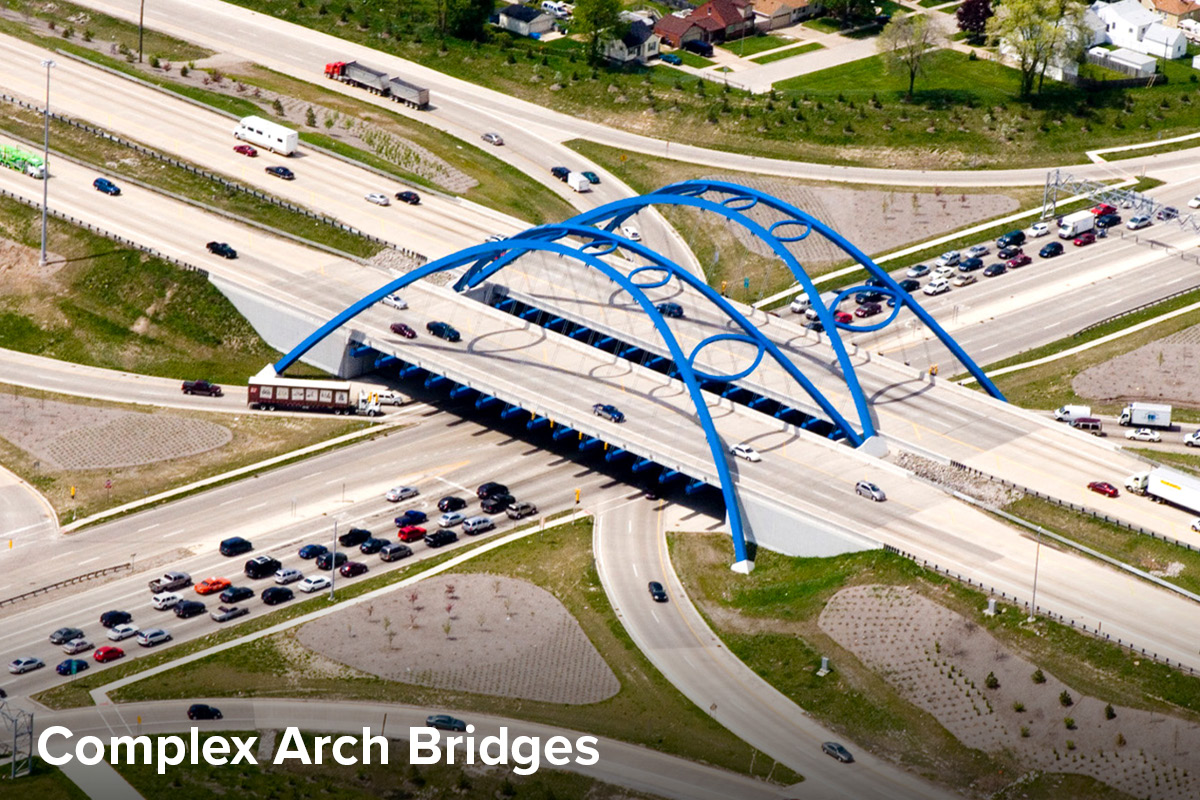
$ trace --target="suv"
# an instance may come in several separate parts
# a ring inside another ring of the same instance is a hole
[[[426,545],[431,548],[438,548],[457,541],[458,537],[454,530],[442,529],[427,535],[424,540]]]
[[[236,250],[226,243],[222,242],[210,241],[205,245],[209,252],[215,255],[221,256],[227,259],[237,259],[237,254]]]
[[[348,561],[348,557],[346,553],[339,551],[335,553],[328,552],[318,556],[315,563],[317,568],[321,570],[327,571],[340,566]]]
[[[265,605],[276,605],[293,599],[295,595],[291,589],[281,586],[270,586],[261,593],[261,599]]]
[[[511,505],[504,511],[510,519],[517,520],[537,514],[538,510],[533,503],[522,501]]]
[[[100,177],[93,181],[93,186],[96,190],[111,196],[117,196],[121,194],[120,188],[114,183],[106,178]]]
[[[439,321],[430,321],[426,326],[428,332],[437,337],[453,343],[461,341],[461,335],[457,330],[447,323]]]
[[[859,480],[856,485],[855,490],[857,494],[877,502],[881,502],[886,500],[886,494],[878,486],[871,482],[866,480]]]
[[[100,624],[105,628],[111,628],[117,625],[128,623],[132,620],[132,615],[128,612],[116,610],[112,610],[103,613],[100,617]]]
[[[220,602],[228,604],[238,602],[254,597],[254,591],[248,587],[238,587],[234,586],[226,590],[219,595]]]
[[[206,609],[205,604],[201,602],[188,600],[177,603],[174,607],[174,612],[178,618],[188,618],[205,613]]]
[[[1025,232],[1021,230],[1015,230],[1001,236],[997,240],[996,244],[998,248],[1003,248],[1017,246],[1021,246],[1025,244],[1027,238]]]
[[[621,411],[611,404],[606,404],[598,403],[593,406],[593,414],[616,423],[622,423],[625,419],[625,415]]]
[[[254,548],[251,542],[241,537],[232,537],[221,542],[219,548],[221,555],[228,557],[233,557],[248,552]]]
[[[280,568],[281,564],[278,560],[272,557],[263,555],[254,558],[245,563],[244,574],[248,577],[254,579],[259,579],[273,576],[276,571]]]
[[[406,545],[401,543],[393,543],[384,547],[379,554],[381,561],[390,562],[403,559],[412,555],[413,553],[412,549]]]
[[[509,493],[508,486],[493,481],[484,483],[477,488],[476,496],[481,500],[486,499],[494,495],[505,494]],[[453,510],[451,509],[442,509],[445,510]]]
[[[699,40],[691,40],[683,43],[683,49],[687,50],[703,57],[711,58],[714,54],[713,44]]]
[[[495,528],[495,524],[491,518],[486,516],[477,516],[467,519],[463,524],[463,531],[468,534],[475,535]]]
[[[361,528],[351,528],[348,532],[340,536],[338,540],[339,544],[344,547],[354,547],[359,545],[371,538],[371,531]],[[319,558],[321,554],[316,557]]]
[[[505,493],[490,496],[481,502],[481,510],[487,513],[498,513],[502,512],[510,505],[515,502],[515,498],[511,494]]]
[[[550,169],[553,176],[561,181],[566,181],[569,174],[570,174],[570,170],[562,166],[555,166]]]

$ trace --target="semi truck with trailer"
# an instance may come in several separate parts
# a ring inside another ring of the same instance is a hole
[[[390,77],[385,73],[355,61],[347,62],[328,62],[323,71],[327,78],[359,87],[418,109],[427,108],[429,101],[429,90],[397,77]]]
[[[46,173],[44,160],[41,156],[12,145],[0,145],[0,165],[23,173],[37,179],[44,179]]]
[[[1064,216],[1061,221],[1058,231],[1058,237],[1065,239],[1072,239],[1085,232],[1093,231],[1095,224],[1095,216],[1091,210],[1084,210]]]
[[[351,383],[341,381],[294,378],[279,376],[269,366],[248,381],[247,403],[250,408],[272,411],[276,409],[298,411],[323,412],[338,414],[360,414],[368,416],[379,416],[382,412],[379,393],[360,389],[355,400]]]
[[[1120,426],[1171,428],[1172,407],[1170,405],[1139,402],[1134,402],[1125,406],[1120,415],[1119,422]]]
[[[298,142],[298,136],[297,132],[271,121],[255,116],[249,116],[241,119],[233,132],[235,138],[261,147],[281,155],[289,156],[297,150]]]
[[[1139,473],[1129,476],[1126,481],[1126,489],[1133,493],[1150,497],[1160,502],[1169,503],[1200,515],[1200,479],[1172,469],[1156,466],[1147,472]]]

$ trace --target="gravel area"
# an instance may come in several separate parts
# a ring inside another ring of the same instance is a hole
[[[1111,402],[1140,400],[1165,402],[1183,406],[1200,406],[1200,383],[1195,376],[1196,363],[1200,363],[1200,325],[1191,327],[1087,369],[1075,376],[1072,382],[1073,391],[1081,397],[1093,400]]]
[[[369,603],[354,605],[303,626],[297,634],[298,641],[315,652],[359,670],[391,680],[438,688],[564,704],[586,704],[602,701],[619,691],[619,681],[566,608],[550,593],[529,582],[494,575],[441,575]]]
[[[893,456],[888,456],[895,464],[923,478],[953,491],[957,491],[992,506],[1001,507],[1020,498],[1022,493],[995,482],[915,454],[909,451],[900,450]]]
[[[906,699],[931,714],[965,746],[991,752],[1011,751],[1028,770],[1083,773],[1136,797],[1157,800],[1192,800],[1200,795],[1200,747],[1200,725],[1157,713],[1114,706],[1115,717],[1107,719],[1104,700],[1078,694],[1047,672],[1043,684],[1031,679],[1038,667],[1006,649],[984,629],[919,594],[909,587],[867,585],[844,588],[831,599],[817,621],[823,630],[891,684]],[[999,681],[996,688],[985,687],[989,672]],[[1061,693],[1068,691],[1072,705],[1063,706]],[[1011,606],[1000,613],[1022,613]]]

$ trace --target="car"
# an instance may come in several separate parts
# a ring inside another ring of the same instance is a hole
[[[85,635],[81,629],[70,627],[63,627],[50,634],[49,638],[50,644],[61,645],[72,640],[81,638]]]
[[[303,575],[301,571],[297,569],[289,567],[283,567],[276,571],[274,578],[274,582],[279,585],[285,585],[296,582],[303,579]]]
[[[309,560],[314,559],[320,555],[328,551],[328,547],[322,544],[309,544],[302,547],[298,552],[298,556],[302,559]]]
[[[56,667],[56,671],[59,675],[68,676],[74,675],[86,670],[90,667],[87,661],[79,659],[67,659],[60,663]]]
[[[920,288],[921,283],[917,280],[911,279],[906,279],[899,281],[898,285],[904,292],[912,292]]]
[[[932,281],[923,288],[923,293],[927,295],[936,295],[950,291],[951,287],[947,279],[941,278]]]
[[[444,512],[456,511],[466,508],[468,504],[466,500],[456,496],[446,496],[438,500],[437,506],[438,510]]]
[[[1148,428],[1140,428],[1126,433],[1126,438],[1132,440],[1146,442],[1162,442],[1161,436],[1158,432]]]
[[[413,555],[413,550],[405,544],[397,543],[393,543],[381,550],[379,555],[381,560],[385,562],[390,562],[404,559]]]
[[[390,331],[407,339],[412,339],[416,338],[416,333],[410,326],[404,323],[392,323],[390,326]]]
[[[248,587],[231,587],[219,595],[219,600],[223,603],[229,604],[252,598],[255,591]]]
[[[596,185],[600,183],[600,179],[596,173],[592,171],[583,171],[579,173],[591,183],[589,184]]]
[[[1119,491],[1114,485],[1108,482],[1098,481],[1088,483],[1087,488],[1092,491],[1103,495],[1110,498],[1114,498],[1119,496]]]
[[[714,54],[714,49],[712,44],[698,39],[692,39],[682,44],[683,49],[688,50],[706,58],[711,58]]]
[[[959,272],[972,272],[983,268],[984,264],[983,259],[978,257],[974,257],[962,260],[958,266]]]
[[[464,521],[462,529],[465,534],[476,535],[496,528],[495,523],[490,517],[481,515],[470,517]]]
[[[399,527],[403,527],[417,524],[425,522],[428,518],[425,512],[415,509],[408,509],[401,515],[395,518],[394,522]]]
[[[657,581],[650,581],[648,584],[648,589],[652,599],[656,602],[668,602],[668,597],[662,584]]]
[[[206,607],[204,603],[198,601],[184,600],[177,604],[173,610],[177,618],[186,619],[205,613]]]
[[[553,176],[561,181],[566,181],[570,171],[568,168],[561,166],[555,166],[550,169]]]
[[[1122,219],[1120,215],[1115,213],[1111,213],[1098,216],[1095,221],[1095,227],[1103,229],[1118,226],[1122,223]]]
[[[1152,224],[1152,218],[1148,215],[1135,215],[1126,223],[1126,227],[1131,230],[1137,230],[1147,227]]]
[[[682,59],[677,54],[671,53],[664,53],[659,55],[662,62],[677,66],[682,64]]]
[[[366,554],[373,554],[378,553],[381,549],[389,544],[389,540],[380,538],[371,537],[362,543],[359,548],[361,553]]]
[[[985,277],[993,277],[1001,275],[1007,272],[1007,266],[1002,263],[997,263],[989,266],[985,269],[983,273]]]
[[[12,674],[23,674],[44,667],[45,663],[39,658],[30,656],[16,658],[8,664],[8,671]]]
[[[481,501],[481,510],[487,513],[500,513],[506,510],[516,499],[513,495],[506,493],[493,495]]]
[[[937,258],[935,262],[935,266],[957,266],[961,259],[961,254],[957,250],[952,250],[944,253]]]
[[[485,142],[496,146],[500,146],[504,144],[504,141],[500,134],[493,132],[487,132],[481,135],[481,139]]]
[[[353,527],[338,538],[338,543],[343,547],[349,548],[358,546],[372,537],[371,531],[365,528]]]
[[[281,166],[273,166],[265,168],[265,172],[279,178],[286,180],[293,180],[295,177],[294,173],[288,168]]]
[[[141,631],[137,636],[137,642],[140,646],[147,647],[153,647],[171,640],[171,635],[166,629],[158,628]]]
[[[861,305],[871,303],[879,303],[883,302],[887,295],[877,291],[865,291],[857,293],[854,298],[857,305]]]
[[[1021,230],[1015,230],[1007,233],[998,238],[996,242],[997,249],[1015,246],[1019,247],[1025,244],[1027,238],[1025,232]]]
[[[1183,441],[1184,445],[1190,447],[1196,447],[1200,446],[1200,430],[1196,430],[1191,433],[1184,436]]]
[[[220,710],[214,707],[204,704],[194,704],[188,707],[187,716],[189,720],[215,720],[222,719],[222,714]]]
[[[478,499],[486,499],[495,495],[508,494],[509,490],[507,486],[498,482],[493,481],[489,481],[478,486],[475,494]],[[443,511],[457,509],[446,508],[442,508]]]
[[[621,234],[631,241],[640,241],[642,238],[638,229],[630,225],[621,226]]]
[[[182,600],[181,595],[174,593],[163,593],[152,596],[152,606],[157,610],[168,610]]]
[[[135,636],[138,632],[138,628],[131,624],[122,624],[115,626],[108,631],[107,638],[111,641],[120,641]],[[179,606],[189,601],[183,601],[175,606],[177,614]]]
[[[390,206],[390,200],[386,194],[375,192],[365,194],[365,199],[369,202],[381,206]]]
[[[442,528],[448,528],[456,526],[465,521],[465,515],[459,512],[446,512],[438,519],[437,524]]]
[[[364,574],[368,571],[368,566],[361,562],[356,562],[350,561],[340,567],[339,572],[343,577],[349,578]]]
[[[804,326],[805,329],[814,331],[818,333],[824,332],[824,324],[818,320],[814,320],[806,323]]]
[[[93,655],[94,660],[99,663],[107,663],[122,658],[125,654],[123,649],[113,646],[104,646],[96,649]]]
[[[1085,232],[1076,237],[1073,241],[1074,246],[1080,247],[1094,243],[1096,240],[1096,235],[1090,232]]]
[[[439,321],[430,321],[426,326],[428,332],[436,337],[453,343],[461,341],[461,336],[459,332],[447,323]]]
[[[655,308],[662,316],[670,318],[681,318],[685,315],[681,304],[671,302],[656,304]]]
[[[95,645],[83,638],[78,638],[64,643],[61,647],[62,651],[69,655],[73,655],[91,650]]]
[[[878,303],[866,303],[858,307],[854,313],[856,317],[863,318],[874,316],[882,312],[882,306]]]
[[[833,315],[835,322],[842,324],[848,324],[853,321],[853,317],[849,312],[841,311],[834,311]]]
[[[593,414],[615,423],[623,423],[626,415],[613,405],[609,404],[597,403],[592,406]]]
[[[210,613],[210,618],[216,622],[221,623],[229,621],[248,614],[250,610],[243,606],[226,606],[222,605]]]
[[[974,258],[977,257],[982,257],[990,252],[990,247],[985,244],[979,244],[969,248],[966,252],[968,257]]]
[[[233,148],[233,152],[249,157],[255,157],[258,155],[258,151],[254,147],[242,144],[244,145],[238,145]]]
[[[410,396],[394,390],[380,390],[375,393],[380,405],[386,405],[401,406],[413,402]]]
[[[1195,532],[1200,532],[1200,518],[1198,518],[1191,523],[1191,530]]]
[[[951,266],[940,266],[935,269],[933,273],[933,278],[947,280],[956,274],[957,271],[955,267]]]
[[[332,582],[329,578],[323,575],[307,576],[299,583],[297,588],[302,592],[307,593],[311,593],[331,588]]]
[[[247,561],[244,568],[244,574],[248,577],[254,579],[259,579],[271,576],[280,568],[281,564],[278,560],[272,557],[263,555]]]
[[[506,515],[511,519],[517,520],[537,514],[538,510],[534,504],[526,501],[510,504],[505,510]]]
[[[1178,208],[1167,206],[1159,210],[1156,215],[1156,218],[1161,221],[1168,221],[1176,219],[1179,215]]]
[[[751,446],[745,443],[734,444],[730,449],[730,453],[735,457],[742,458],[750,462],[760,462],[762,459],[760,454]]]
[[[415,497],[420,494],[419,489],[411,486],[402,486],[390,489],[385,495],[384,499],[390,502],[397,502]]]
[[[921,264],[917,264],[907,270],[905,274],[907,278],[918,278],[926,276],[930,274],[930,269],[928,266]]]
[[[254,548],[251,542],[241,537],[234,537],[223,540],[220,544],[219,549],[221,555],[228,557],[233,557],[250,551]]]
[[[1029,235],[1035,238],[1046,236],[1050,234],[1051,230],[1047,222],[1036,222],[1029,229]]]
[[[263,590],[261,597],[263,603],[268,606],[280,604],[294,599],[294,592],[289,588],[281,586],[272,586]]]
[[[424,539],[426,546],[432,548],[438,548],[457,541],[458,537],[455,531],[447,529],[442,529],[428,534]]]
[[[1101,203],[1089,210],[1091,210],[1096,217],[1117,212],[1117,208],[1107,203]]]
[[[1032,263],[1032,258],[1028,255],[1021,253],[1021,254],[1005,263],[1008,269],[1016,269],[1028,265]]]
[[[854,759],[851,753],[840,743],[830,741],[822,743],[822,752],[830,756],[843,763],[852,763]]]
[[[346,553],[339,551],[335,553],[324,553],[315,560],[315,564],[318,569],[325,571],[330,571],[335,568],[339,567],[347,561],[348,557]]]
[[[872,482],[865,480],[861,480],[856,483],[855,489],[856,493],[861,496],[876,502],[881,502],[886,500],[886,495],[882,489]]]
[[[973,274],[961,274],[952,281],[953,285],[957,287],[961,287],[973,284],[977,282],[977,277]]]
[[[1000,248],[997,253],[998,258],[1006,261],[1023,254],[1022,248],[1017,246],[1010,246],[1008,247]]]
[[[1200,194],[1190,199],[1187,204],[1189,208],[1200,208]]]
[[[121,193],[121,189],[109,179],[102,177],[94,179],[93,186],[96,190],[111,196],[119,196]]]
[[[206,244],[207,250],[212,254],[220,256],[229,259],[237,259],[237,254],[236,250],[226,243],[222,242],[211,241]]]
[[[426,720],[426,726],[434,729],[459,732],[466,732],[466,723],[448,715],[440,714],[428,716]]]
[[[111,628],[116,625],[128,623],[132,620],[132,616],[129,612],[113,610],[104,612],[100,617],[100,624],[105,628]]]
[[[413,525],[408,525],[398,529],[397,534],[398,539],[402,542],[413,542],[418,541],[424,538],[426,534],[425,528]]]
[[[419,194],[413,191],[407,190],[395,193],[395,198],[403,203],[411,205],[417,205],[421,202]]]
[[[210,577],[196,584],[194,588],[197,593],[203,595],[218,593],[223,591],[231,586],[231,581],[222,577]]]
[[[383,298],[381,302],[385,305],[398,310],[405,310],[409,307],[407,303],[399,294],[389,294]]]
[[[1052,258],[1061,255],[1065,251],[1062,243],[1057,241],[1048,243],[1040,249],[1038,255],[1042,258]]]

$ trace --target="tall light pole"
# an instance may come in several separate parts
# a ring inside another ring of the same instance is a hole
[[[1042,537],[1042,528],[1038,525],[1037,530],[1038,534],[1035,555],[1035,565],[1033,577],[1033,581],[1032,598],[1029,617],[1026,622],[1032,622],[1036,621],[1036,598],[1038,574],[1040,563],[1040,549]]]
[[[50,89],[50,70],[57,65],[52,59],[42,59],[41,66],[46,69],[46,84],[44,118],[43,188],[42,220],[41,229],[41,246],[40,265],[44,266],[47,262],[47,225],[49,169],[48,146],[49,97]]]
[[[145,0],[141,0],[139,14],[139,35],[138,62],[141,63],[143,54],[144,10]]]

